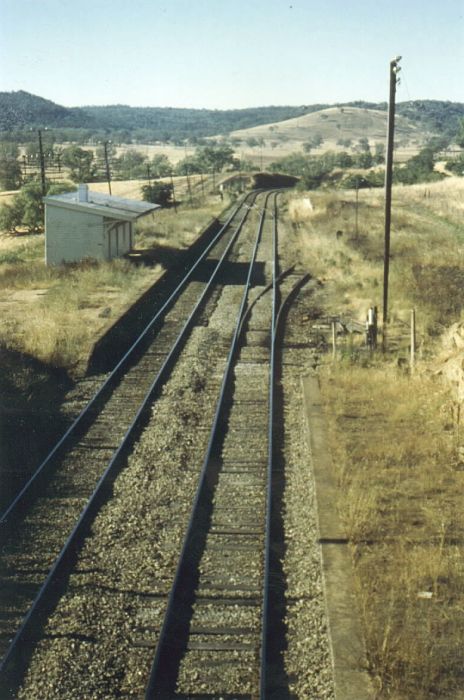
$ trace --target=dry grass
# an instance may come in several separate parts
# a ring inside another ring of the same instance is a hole
[[[73,369],[86,360],[95,339],[143,290],[159,276],[161,269],[137,268],[127,261],[118,260],[107,263],[85,263],[57,268],[47,268],[41,260],[37,259],[26,263],[0,264],[0,305],[2,316],[0,327],[0,342],[4,347],[26,353],[50,365]]]
[[[370,668],[384,697],[407,698],[445,697],[461,688],[463,682],[461,652],[464,641],[464,566],[460,552],[464,528],[464,517],[460,495],[464,487],[464,474],[458,462],[456,434],[450,421],[450,398],[446,389],[431,378],[420,376],[408,377],[387,366],[365,368],[337,365],[323,372],[323,384],[334,462],[338,467],[340,490],[339,506],[352,544],[360,590]]]
[[[389,307],[392,326],[408,319],[411,308],[415,307],[424,350],[432,352],[436,340],[447,325],[460,318],[464,304],[464,296],[460,293],[464,280],[464,231],[462,215],[464,204],[464,182],[458,178],[449,178],[445,181],[426,186],[398,187],[394,189],[392,222]],[[384,215],[383,191],[362,189],[359,193],[357,224],[356,232],[356,196],[354,191],[308,193],[314,210],[307,212],[304,220],[290,208],[290,215],[293,220],[299,249],[299,256],[310,269],[327,283],[321,295],[328,312],[347,313],[362,322],[369,307],[375,305],[381,307],[383,283]]]
[[[398,368],[398,349],[383,357],[369,356],[360,347],[340,352],[337,362],[324,365],[321,376],[332,450],[340,485],[339,507],[351,541],[363,612],[370,668],[378,688],[378,697],[402,700],[433,698],[462,698],[463,676],[461,656],[464,639],[464,567],[461,550],[464,528],[464,514],[460,495],[464,488],[460,427],[455,424],[456,408],[448,387],[437,377],[440,332],[461,318],[464,305],[463,209],[464,180],[453,178],[432,185],[395,188],[394,194],[390,299],[392,329],[408,316],[410,307],[416,307],[424,356],[413,376]],[[318,304],[334,314],[343,313],[362,321],[370,304],[381,306],[383,263],[383,193],[376,191],[360,191],[357,234],[355,228],[355,192],[310,194],[313,207],[304,217],[293,215],[295,243],[299,259],[325,281]]]
[[[44,263],[44,239],[43,235],[23,236],[0,236],[0,344],[7,348],[28,354],[50,365],[66,368],[78,373],[85,364],[94,342],[162,273],[176,258],[177,252],[191,244],[207,222],[225,206],[219,197],[210,197],[202,206],[192,207],[183,204],[176,213],[173,209],[160,211],[140,223],[136,237],[136,246],[139,252],[154,250],[150,266],[135,265],[127,260],[115,260],[108,263],[87,262],[57,267],[46,267]],[[118,193],[127,195],[127,189]]]

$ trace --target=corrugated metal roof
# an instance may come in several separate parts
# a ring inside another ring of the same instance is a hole
[[[97,192],[88,190],[88,201],[79,201],[79,191],[55,195],[51,195],[44,198],[45,203],[90,213],[98,213],[106,217],[131,221],[160,208],[160,205],[146,202],[107,195]]]

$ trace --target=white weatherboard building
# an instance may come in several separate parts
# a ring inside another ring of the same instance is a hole
[[[137,219],[158,209],[159,205],[135,200],[131,200],[89,191],[88,185],[79,185],[78,191],[44,197],[45,209],[45,261],[47,265],[54,265],[86,259],[107,260],[122,256],[132,249],[134,240],[133,224]]]

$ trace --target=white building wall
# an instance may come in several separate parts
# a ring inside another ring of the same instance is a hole
[[[132,247],[132,224],[129,222],[116,222],[113,220],[105,219],[104,223],[105,231],[104,245],[105,253],[105,259],[109,260],[123,255],[129,252]]]
[[[85,258],[91,258],[99,260],[107,259],[104,243],[103,218],[99,215],[64,208],[46,204],[45,213],[45,257],[47,265],[53,265],[81,260]]]

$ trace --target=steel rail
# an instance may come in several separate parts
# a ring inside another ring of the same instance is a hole
[[[261,620],[260,676],[259,683],[259,700],[265,700],[268,687],[268,659],[269,607],[270,565],[273,486],[274,427],[275,365],[276,326],[278,303],[278,261],[277,251],[278,247],[277,230],[277,193],[274,197],[273,240],[273,267],[272,310],[271,353],[269,372],[269,407],[268,430],[268,452],[267,475],[266,504],[266,514],[264,558],[263,606]]]
[[[190,279],[197,268],[225,232],[242,207],[246,205],[247,199],[257,198],[258,192],[252,192],[245,196],[238,204],[214,238],[162,306],[118,363],[91,399],[35,471],[11,503],[0,516],[0,539],[5,536],[8,526],[19,514],[23,515],[27,500],[31,498],[35,488],[51,466],[53,459],[66,450],[68,442],[87,427],[86,423],[90,418],[91,411],[97,406],[98,402],[105,400],[105,393],[110,393],[123,374],[137,351],[141,348],[143,342],[162,316],[173,304]]]
[[[77,522],[56,559],[22,623],[11,642],[7,651],[0,663],[0,689],[16,684],[14,678],[20,675],[25,665],[25,647],[31,646],[48,613],[50,612],[66,582],[83,537],[101,505],[105,499],[128,453],[138,437],[138,431],[151,404],[152,398],[158,390],[166,372],[176,356],[200,309],[231,248],[242,229],[250,210],[245,205],[245,211],[234,234],[217,264],[206,287],[195,305],[138,410],[136,415],[81,513]]]
[[[178,646],[183,646],[184,640],[178,638],[179,631],[179,607],[186,604],[188,596],[191,595],[191,587],[186,586],[185,579],[194,575],[191,559],[196,549],[195,536],[198,522],[205,519],[207,507],[205,503],[205,497],[211,487],[213,471],[217,466],[213,453],[227,389],[232,372],[235,357],[238,349],[243,317],[245,313],[259,244],[261,239],[267,204],[271,191],[266,196],[259,223],[256,238],[235,330],[228,356],[207,448],[202,466],[190,517],[169,596],[161,630],[159,636],[145,694],[145,700],[161,699],[172,696],[177,668],[176,661],[171,652],[171,647],[175,640]],[[180,623],[185,626],[185,620]]]

